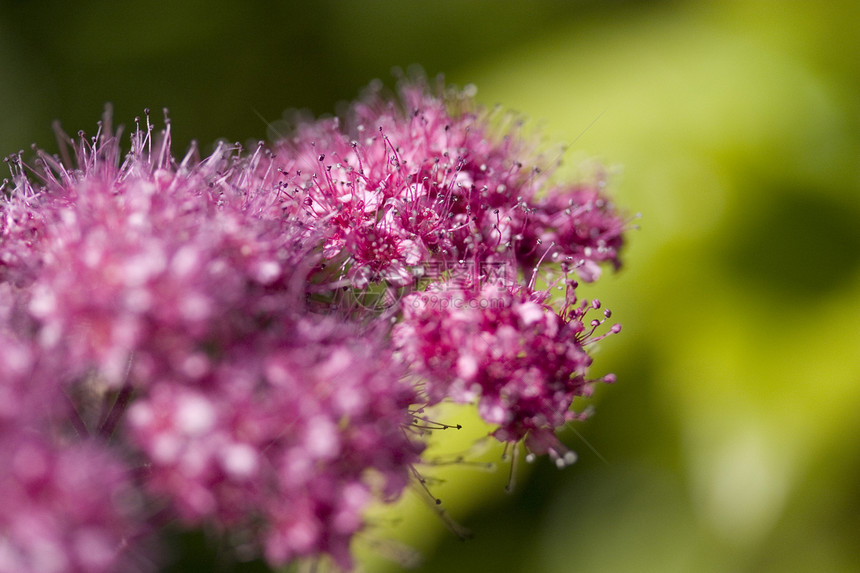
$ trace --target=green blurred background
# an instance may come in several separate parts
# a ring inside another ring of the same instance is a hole
[[[505,468],[491,474],[456,466],[435,489],[453,517],[476,533],[470,542],[458,541],[416,496],[411,496],[360,542],[378,552],[398,552],[388,535],[420,550],[425,559],[419,571],[594,572],[721,572],[860,571],[860,102],[860,3],[747,1],[653,2],[434,0],[291,3],[258,1],[131,2],[3,1],[0,8],[0,154],[12,153],[33,143],[55,150],[51,122],[58,118],[68,131],[93,130],[105,102],[113,102],[117,122],[129,123],[145,108],[169,107],[179,150],[196,137],[205,147],[216,139],[260,140],[289,107],[329,114],[375,77],[392,84],[391,67],[418,64],[431,76],[443,72],[452,84],[477,84],[479,101],[520,110],[541,124],[550,141],[570,143],[563,170],[576,175],[594,158],[607,164],[618,203],[631,214],[641,212],[641,229],[630,234],[624,270],[604,278],[594,290],[624,325],[624,332],[603,342],[594,372],[616,371],[619,382],[596,393],[594,417],[563,437],[581,461],[560,472],[544,459],[522,473],[514,494],[504,494]],[[365,571],[398,571],[402,568],[367,556]],[[205,560],[185,555],[186,569]]]

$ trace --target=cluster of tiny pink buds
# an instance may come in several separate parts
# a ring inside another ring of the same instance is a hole
[[[424,389],[428,403],[433,404],[447,398],[462,403],[477,402],[479,414],[486,422],[498,426],[493,435],[502,442],[516,443],[524,440],[529,451],[537,455],[549,453],[560,466],[570,459],[554,432],[580,415],[570,409],[575,397],[591,395],[593,381],[586,378],[592,360],[585,347],[603,336],[595,336],[594,331],[610,314],[607,310],[602,318],[585,325],[587,310],[599,308],[599,302],[575,304],[575,300],[568,301],[559,313],[548,304],[550,292],[490,282],[481,288],[452,288],[438,282],[423,292],[410,294],[403,300],[404,318],[394,329],[393,337],[405,360],[425,380]],[[620,326],[614,325],[609,332],[620,332]],[[601,380],[612,381],[611,375]]]
[[[625,224],[602,191],[603,181],[577,187],[545,189],[550,171],[525,167],[524,161],[538,161],[527,140],[518,136],[519,124],[512,115],[498,116],[476,107],[471,99],[461,92],[438,98],[423,85],[405,85],[400,104],[373,90],[343,118],[300,125],[292,138],[278,142],[275,163],[282,176],[281,189],[293,201],[305,205],[309,217],[330,223],[323,256],[359,288],[371,280],[385,280],[397,287],[410,284],[417,268],[447,266],[460,261],[501,263],[529,270],[552,250],[551,260],[576,271],[587,282],[599,277],[599,263],[607,261],[619,266],[618,252]]]
[[[170,150],[171,125],[155,133],[148,113],[131,134],[131,150],[124,155],[107,113],[95,137],[61,137],[58,157],[37,149],[32,166],[18,154],[7,158],[12,177],[0,189],[0,442],[9,462],[0,469],[0,516],[0,571],[141,571],[157,566],[137,548],[166,522],[213,532],[236,544],[236,555],[262,555],[272,566],[326,556],[342,569],[352,568],[351,540],[366,527],[363,514],[369,503],[398,499],[421,461],[422,433],[409,430],[417,410],[446,400],[474,402],[500,442],[525,444],[532,454],[550,454],[560,466],[571,460],[554,431],[581,415],[571,411],[574,398],[591,392],[587,346],[619,328],[600,328],[606,318],[588,319],[600,303],[576,302],[574,273],[585,282],[597,279],[604,261],[617,267],[625,224],[603,191],[603,181],[556,187],[516,116],[481,109],[471,95],[415,82],[404,85],[399,99],[386,97],[376,85],[340,119],[300,121],[288,137],[250,149],[220,142],[209,157],[200,158],[195,146],[180,160]],[[535,287],[540,268],[556,274],[562,301]]]

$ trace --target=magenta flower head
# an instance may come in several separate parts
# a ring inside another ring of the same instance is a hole
[[[586,347],[603,336],[594,332],[608,316],[585,322],[591,302],[577,303],[574,275],[587,283],[599,278],[602,263],[620,266],[619,252],[626,223],[605,193],[603,180],[575,185],[550,184],[552,169],[542,168],[536,145],[523,135],[519,117],[485,110],[473,102],[472,93],[433,88],[421,81],[402,84],[399,100],[387,98],[376,85],[342,119],[300,124],[292,137],[278,143],[277,163],[286,191],[312,218],[330,223],[323,255],[334,284],[363,289],[373,282],[385,285],[399,319],[391,335],[400,359],[418,380],[427,405],[446,400],[476,403],[484,420],[499,427],[493,435],[503,442],[524,443],[535,454],[549,453],[562,463],[569,458],[553,433],[577,415],[569,411],[574,397],[590,394],[593,382],[586,373],[592,361]],[[562,301],[556,304],[548,290],[535,290],[540,270],[558,277],[547,281],[563,289]]]
[[[528,271],[546,255],[580,273],[583,280],[596,278],[595,266],[607,260],[617,266],[625,223],[602,190],[603,182],[576,187],[546,188],[550,170],[527,165],[540,162],[532,143],[520,135],[518,118],[480,109],[466,92],[446,91],[440,87],[435,94],[424,82],[403,84],[400,102],[385,98],[376,85],[343,118],[300,124],[291,138],[278,142],[276,163],[283,176],[284,191],[305,207],[311,217],[332,223],[324,255],[359,287],[371,279],[390,280],[396,287],[408,284],[415,271],[440,265],[445,269],[459,261],[504,263]]]
[[[3,527],[14,533],[0,546],[0,571],[111,571],[130,561],[136,537],[164,519],[249,540],[245,553],[262,554],[274,565],[327,554],[344,569],[351,567],[350,540],[365,525],[361,514],[372,499],[394,500],[405,488],[423,447],[404,428],[411,423],[410,405],[418,400],[378,327],[345,323],[339,317],[311,314],[306,303],[308,272],[318,264],[315,250],[325,235],[303,216],[286,216],[277,205],[277,188],[265,188],[256,176],[263,150],[243,156],[236,146],[219,145],[212,156],[198,161],[193,150],[179,163],[169,153],[170,124],[157,140],[149,128],[132,133],[132,151],[121,160],[118,139],[105,127],[96,137],[74,144],[75,164],[40,153],[35,183],[23,177],[21,159],[13,158],[14,184],[3,199],[2,283],[0,289],[3,343],[2,394],[10,400],[0,419],[5,451],[20,452],[1,477],[16,502],[0,510]],[[77,558],[75,543],[100,550],[92,564]],[[126,495],[104,495],[129,489],[146,502],[133,506],[120,502]],[[42,546],[67,559],[47,562],[36,556]],[[61,468],[83,477],[65,489]],[[50,524],[30,523],[41,514],[54,517]],[[77,529],[91,532],[81,540],[69,536]]]
[[[547,454],[561,467],[574,459],[554,433],[583,414],[572,411],[573,401],[614,376],[591,377],[589,346],[621,327],[604,325],[610,314],[596,301],[578,301],[576,280],[596,281],[605,262],[617,268],[625,224],[599,182],[557,185],[515,116],[479,107],[471,94],[418,81],[404,83],[396,99],[375,85],[339,119],[303,120],[272,146],[218,143],[210,157],[200,158],[195,146],[180,160],[170,150],[171,125],[154,132],[148,115],[133,131],[125,155],[107,114],[95,137],[62,138],[59,157],[37,150],[32,167],[18,154],[7,159],[13,179],[4,182],[0,199],[0,443],[9,461],[0,471],[0,487],[9,494],[0,501],[0,571],[142,571],[162,564],[141,547],[156,547],[165,525],[210,531],[238,557],[262,557],[274,568],[305,559],[327,559],[345,571],[353,567],[352,540],[368,527],[363,516],[368,504],[397,500],[422,462],[424,408],[446,401],[474,404],[498,441],[525,445],[532,456]]]
[[[592,361],[585,347],[603,337],[594,334],[604,319],[594,319],[590,325],[585,322],[586,312],[599,307],[599,303],[566,301],[561,312],[557,312],[548,304],[550,292],[490,282],[482,287],[452,288],[438,282],[423,292],[410,294],[404,300],[404,317],[392,333],[405,361],[425,380],[426,399],[431,405],[448,398],[461,403],[477,402],[479,415],[486,421],[498,427],[492,435],[501,441],[514,444],[524,440],[529,451],[536,455],[549,454],[560,468],[572,461],[571,455],[555,436],[555,431],[582,415],[570,410],[575,397],[591,395],[593,381],[586,377]],[[618,332],[621,328],[616,325],[609,332]]]

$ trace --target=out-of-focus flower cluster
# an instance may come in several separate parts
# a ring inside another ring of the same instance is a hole
[[[606,334],[595,333],[610,313],[588,320],[600,303],[576,300],[576,279],[593,281],[605,261],[617,267],[625,224],[597,181],[565,186],[555,183],[513,115],[481,109],[468,94],[416,82],[403,85],[398,100],[374,87],[340,119],[300,121],[289,136],[251,150],[223,143],[204,159],[193,148],[180,160],[170,152],[171,123],[157,134],[147,117],[133,132],[127,155],[106,114],[95,137],[62,138],[59,156],[38,150],[30,165],[18,154],[7,159],[13,179],[4,183],[0,200],[0,440],[6,461],[0,469],[0,571],[106,571],[147,569],[148,561],[135,547],[166,523],[205,528],[233,541],[237,555],[262,555],[274,566],[305,558],[329,557],[343,569],[352,567],[350,541],[365,525],[362,514],[372,500],[391,501],[400,496],[421,462],[422,434],[410,429],[422,409],[446,400],[475,403],[500,442],[523,443],[532,454],[548,453],[562,466],[571,459],[554,432],[580,414],[570,411],[574,398],[591,392],[587,346]]]

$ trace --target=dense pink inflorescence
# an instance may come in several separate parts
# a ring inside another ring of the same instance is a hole
[[[447,398],[465,402],[476,401],[484,420],[500,427],[493,435],[505,442],[524,441],[535,454],[561,448],[553,432],[574,416],[569,410],[574,396],[588,395],[591,385],[585,375],[591,360],[584,347],[595,340],[582,324],[583,312],[570,300],[559,313],[552,309],[548,291],[537,292],[531,287],[541,264],[591,283],[600,276],[602,262],[620,266],[619,251],[625,224],[604,191],[604,180],[566,186],[551,184],[551,169],[540,169],[541,160],[514,115],[481,110],[466,93],[453,92],[441,97],[423,84],[405,84],[399,102],[386,98],[375,87],[342,118],[299,124],[292,138],[277,143],[281,187],[314,219],[330,222],[323,257],[348,284],[361,289],[371,282],[383,283],[401,296],[402,321],[394,328],[394,341],[402,359],[422,380],[425,401],[432,404]],[[566,278],[567,290],[572,292],[576,283]]]
[[[107,482],[92,481],[107,492],[114,475],[130,481],[166,515],[186,524],[246,531],[273,565],[327,553],[345,569],[351,565],[349,542],[363,526],[362,512],[373,498],[395,499],[402,491],[422,448],[402,428],[412,422],[409,407],[417,399],[378,331],[309,313],[305,303],[307,273],[315,264],[319,232],[301,218],[285,216],[265,187],[247,185],[264,155],[261,148],[246,158],[224,144],[203,162],[189,157],[177,164],[165,149],[170,137],[154,143],[148,131],[133,134],[131,153],[118,165],[118,141],[107,132],[76,145],[77,171],[43,155],[42,187],[20,177],[4,207],[3,279],[0,306],[14,336],[4,348],[3,392],[12,402],[32,405],[30,422],[51,428],[43,448],[46,464],[103,463]],[[100,512],[65,499],[72,516],[78,511],[112,534],[114,553],[104,559],[108,570],[129,536],[111,523],[116,501],[105,497]],[[32,528],[30,538],[13,537],[8,554],[27,553],[26,542],[51,543],[48,534]],[[117,460],[75,454],[78,443],[122,453]],[[42,495],[31,499],[31,514],[56,512],[61,506]],[[28,368],[51,368],[29,389],[22,380]],[[25,516],[12,506],[4,514],[16,532]],[[25,476],[13,471],[7,477],[23,488]],[[57,571],[82,570],[70,560]],[[19,417],[3,427],[22,426]]]
[[[591,395],[593,381],[585,377],[592,361],[584,346],[600,338],[593,332],[604,320],[595,318],[588,326],[584,321],[587,310],[599,308],[599,303],[568,301],[560,314],[548,304],[549,292],[489,282],[480,287],[452,288],[437,283],[421,293],[410,294],[403,300],[404,320],[394,328],[393,337],[405,359],[423,378],[426,398],[430,404],[449,398],[460,403],[477,402],[479,414],[489,423],[498,426],[493,435],[501,441],[514,443],[523,440],[533,454],[549,453],[560,465],[564,464],[566,450],[555,437],[555,430],[581,415],[570,410],[575,397]]]
[[[375,86],[340,119],[300,120],[289,137],[245,151],[239,144],[220,144],[203,160],[194,148],[179,161],[170,153],[170,124],[157,136],[147,120],[131,134],[131,151],[123,157],[107,117],[95,138],[63,139],[62,159],[39,151],[32,169],[17,155],[8,159],[13,179],[2,186],[0,204],[0,442],[12,461],[0,470],[0,486],[13,494],[0,500],[0,571],[103,571],[139,568],[134,547],[164,521],[211,530],[244,545],[237,553],[264,556],[273,567],[307,557],[327,556],[345,570],[351,567],[350,541],[366,526],[362,514],[371,500],[395,500],[407,485],[424,446],[409,429],[414,410],[446,400],[474,402],[500,442],[525,444],[533,454],[549,454],[561,466],[571,460],[554,431],[581,415],[571,411],[574,398],[591,392],[589,345],[605,336],[595,332],[609,316],[586,318],[600,303],[576,300],[576,280],[596,281],[604,262],[617,267],[625,224],[604,192],[602,180],[558,186],[516,116],[478,107],[470,94],[414,83],[402,85],[399,101]],[[542,268],[542,282],[561,287],[560,302],[536,286]]]
[[[68,400],[56,383],[63,362],[41,353],[36,345],[8,327],[14,325],[25,330],[33,327],[13,301],[12,291],[7,284],[0,284],[0,441],[3,458],[0,471],[0,571],[25,573],[66,572],[109,572],[118,570],[119,557],[125,545],[146,531],[146,525],[138,519],[140,500],[123,460],[102,441],[76,439],[70,429],[61,423],[68,411]]]
[[[588,281],[598,278],[598,264],[607,261],[617,265],[624,223],[602,190],[602,180],[590,185],[552,189],[542,195],[550,173],[524,163],[540,161],[530,143],[520,136],[517,117],[480,110],[466,94],[434,95],[423,84],[408,84],[402,88],[402,102],[394,102],[373,90],[343,118],[300,124],[291,138],[278,142],[275,163],[282,174],[283,192],[305,207],[311,218],[330,222],[324,256],[342,267],[354,286],[364,286],[368,280],[384,280],[396,286],[408,285],[425,266],[446,268],[463,260],[475,263],[494,262],[529,269],[552,248],[553,260],[582,271],[581,278]]]
[[[415,399],[412,389],[400,383],[390,359],[367,344],[358,344],[355,332],[333,321],[305,318],[293,325],[291,337],[258,338],[245,348],[237,349],[196,380],[160,379],[147,396],[135,402],[129,412],[131,439],[142,448],[151,464],[146,485],[158,498],[169,497],[181,518],[190,524],[214,521],[224,527],[243,528],[258,520],[266,555],[272,563],[284,563],[298,557],[326,553],[348,568],[350,539],[363,525],[362,512],[373,497],[396,498],[407,484],[410,464],[416,463],[421,448],[406,437],[401,427],[409,423],[408,407]],[[371,470],[379,479],[368,480]]]
[[[0,486],[4,490],[0,505],[0,571],[44,573],[69,571],[84,572],[110,572],[118,570],[124,545],[132,541],[141,531],[142,525],[135,514],[140,512],[139,502],[126,467],[113,453],[100,444],[84,442],[61,446],[52,440],[25,432],[2,432],[0,443],[5,460],[0,469]]]

